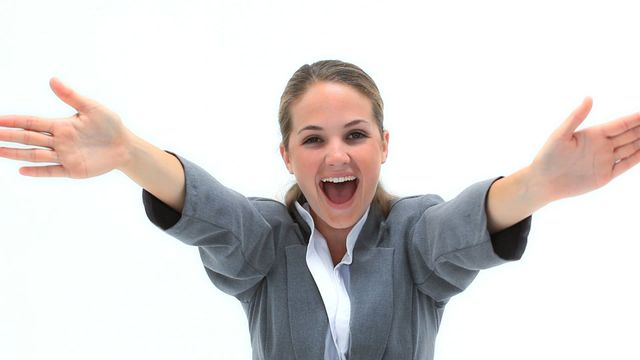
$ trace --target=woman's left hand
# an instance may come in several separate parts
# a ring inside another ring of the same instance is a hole
[[[552,134],[537,155],[531,165],[533,174],[543,185],[542,193],[548,202],[585,193],[597,189],[631,168],[640,162],[640,113],[625,116],[607,123],[576,131],[577,127],[584,121],[592,106],[592,99],[587,97],[579,107]]]

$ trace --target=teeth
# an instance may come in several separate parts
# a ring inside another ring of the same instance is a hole
[[[345,177],[338,177],[324,178],[320,180],[323,182],[341,183],[343,182],[352,181],[356,179],[356,177],[354,176],[347,176]]]

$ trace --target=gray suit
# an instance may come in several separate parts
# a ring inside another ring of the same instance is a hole
[[[490,236],[486,227],[485,197],[493,179],[477,183],[469,187],[453,200],[446,202],[434,195],[402,198],[395,202],[387,219],[374,204],[355,245],[351,273],[351,335],[350,360],[398,359],[432,359],[436,334],[446,302],[469,285],[479,270],[520,258],[524,250],[531,221],[530,217],[508,229]],[[226,188],[197,166],[180,157],[186,176],[186,198],[183,212],[170,221],[167,207],[148,193],[144,193],[145,208],[150,219],[173,236],[190,245],[198,246],[204,266],[211,280],[218,288],[240,300],[248,317],[254,359],[277,359],[322,360],[328,321],[319,292],[306,264],[305,256],[310,230],[297,213],[291,215],[285,206],[274,200],[247,198]]]

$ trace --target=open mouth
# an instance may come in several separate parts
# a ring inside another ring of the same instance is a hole
[[[356,191],[358,184],[358,179],[354,176],[346,176],[344,177],[334,177],[321,179],[320,186],[325,195],[329,200],[331,202],[338,205],[347,203],[348,201],[352,199]]]

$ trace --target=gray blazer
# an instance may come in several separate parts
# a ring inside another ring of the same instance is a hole
[[[524,250],[531,221],[530,217],[508,229],[490,236],[486,224],[485,201],[492,179],[472,185],[451,201],[445,202],[436,195],[408,197],[397,200],[386,218],[374,204],[356,243],[351,268],[351,331],[350,360],[399,359],[432,359],[436,335],[445,305],[452,296],[464,290],[472,281],[479,270],[520,258]],[[322,360],[328,325],[328,320],[320,294],[306,264],[305,256],[310,230],[297,213],[291,214],[284,205],[274,200],[245,197],[223,186],[203,170],[187,160],[180,158],[186,174],[186,199],[182,214],[175,213],[149,193],[144,192],[145,210],[153,222],[186,244],[198,246],[205,269],[212,282],[221,290],[235,297],[241,302],[248,319],[254,359],[277,359]]]

